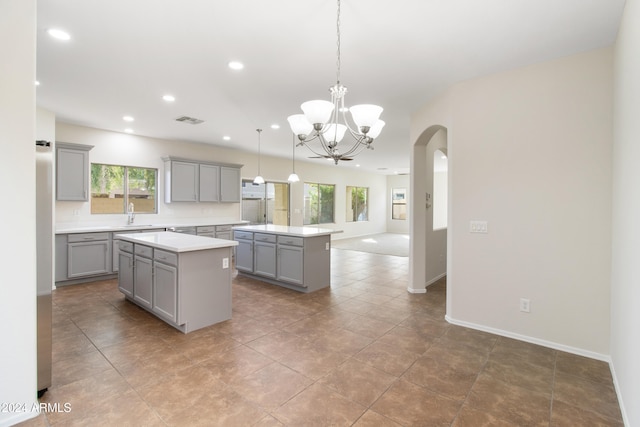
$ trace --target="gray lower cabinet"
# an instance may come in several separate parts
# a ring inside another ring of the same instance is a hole
[[[278,250],[277,279],[283,281],[299,285],[304,285],[304,276],[303,272],[304,260],[304,251],[302,247],[283,245],[278,244]]]
[[[274,284],[303,292],[312,292],[330,285],[330,234],[324,234],[301,237],[282,234],[254,232],[241,229],[234,231],[234,238],[238,243],[236,250],[236,268],[239,273]]]
[[[176,252],[135,242],[135,238],[129,237],[130,240],[121,240],[120,257],[119,288],[128,300],[142,307],[177,329],[185,333],[226,320],[231,319],[231,270],[228,266],[232,246],[209,249]],[[133,274],[127,267],[130,253],[126,252],[126,245],[132,245],[134,249]]]
[[[178,289],[177,284],[177,267],[155,260],[154,263],[154,279],[153,312],[159,316],[173,323],[178,323],[177,296]]]
[[[264,242],[254,241],[254,273],[265,277],[276,278],[276,244]]]
[[[81,234],[72,234],[67,237],[67,278],[70,279],[96,275],[107,274],[111,272],[111,257],[109,233],[85,233]]]
[[[128,297],[133,298],[134,296],[134,265],[133,244],[126,242],[121,242],[118,258],[118,262],[120,267],[118,271],[119,285],[119,290]]]
[[[249,273],[253,273],[254,269],[254,250],[253,233],[238,232],[234,232],[234,237],[238,244],[236,247],[235,258],[236,268],[237,270]]]
[[[150,309],[152,308],[153,286],[153,262],[152,260],[153,248],[136,244],[135,246],[134,269],[134,290],[133,297],[136,302],[142,306]]]
[[[231,240],[232,240],[232,225],[217,225],[215,229],[215,237],[220,239]]]

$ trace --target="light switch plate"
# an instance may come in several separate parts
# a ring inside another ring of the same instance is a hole
[[[488,223],[489,222],[485,221],[472,220],[471,222],[470,220],[470,225],[469,232],[472,233],[481,233],[485,234],[488,233]]]

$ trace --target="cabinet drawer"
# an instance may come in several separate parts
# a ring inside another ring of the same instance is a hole
[[[88,233],[68,234],[68,243],[80,242],[93,241],[105,240],[109,240],[109,232],[105,232],[101,233]]]
[[[266,242],[272,243],[276,243],[276,235],[259,233],[255,233],[254,238],[255,241]]]
[[[216,231],[216,227],[214,226],[198,226],[197,229],[197,234],[199,235],[203,233],[211,233]]]
[[[121,240],[117,240],[119,250],[131,253],[133,253],[133,243],[126,241]]]
[[[135,254],[145,257],[150,258],[152,258],[153,254],[153,248],[147,246],[136,244],[134,246],[135,250]]]
[[[253,234],[252,232],[238,231],[234,231],[234,238],[236,239],[253,240]]]
[[[177,266],[177,254],[172,252],[163,251],[163,250],[156,249],[154,252],[154,260],[159,261],[166,264],[170,264],[176,266]]]
[[[278,235],[278,243],[284,245],[298,246],[302,247],[304,242],[304,239],[300,237],[284,236],[280,235],[279,237]]]
[[[227,232],[232,230],[232,225],[220,225],[216,226],[216,232]]]

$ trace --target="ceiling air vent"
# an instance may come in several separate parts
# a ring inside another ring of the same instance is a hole
[[[187,116],[182,116],[175,119],[177,121],[187,123],[194,125],[200,124],[204,122],[204,120],[194,118]]]

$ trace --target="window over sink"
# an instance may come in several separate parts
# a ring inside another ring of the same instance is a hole
[[[157,213],[157,169],[127,166],[91,163],[91,214],[126,214],[129,203],[133,203],[135,213]]]

